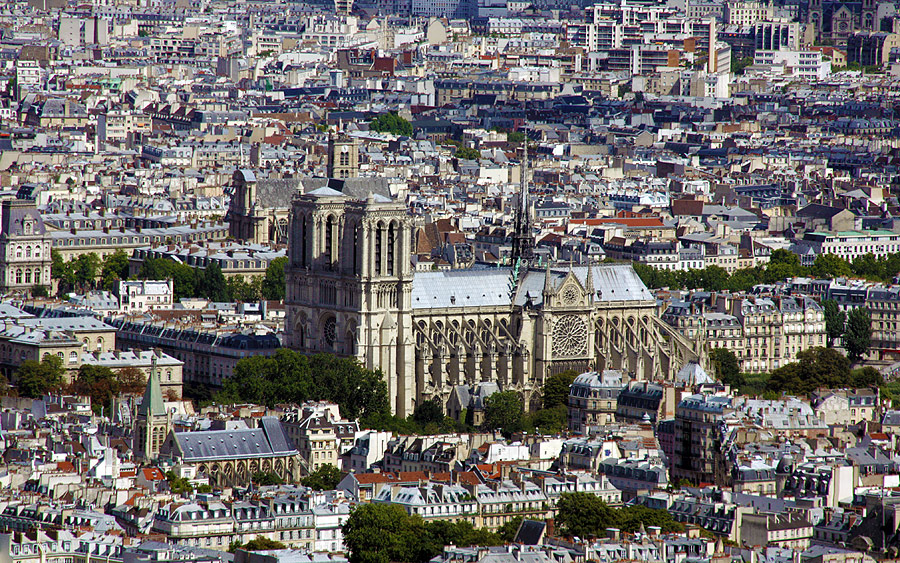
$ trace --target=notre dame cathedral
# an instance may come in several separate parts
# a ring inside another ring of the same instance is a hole
[[[415,220],[402,202],[375,193],[359,198],[325,186],[294,197],[291,212],[287,281],[285,345],[304,352],[328,352],[358,358],[367,368],[383,370],[395,413],[406,417],[420,401],[438,397],[445,406],[454,386],[494,380],[504,390],[516,390],[526,406],[539,407],[541,387],[546,376],[566,370],[621,369],[634,379],[669,379],[687,360],[696,359],[699,348],[658,319],[656,300],[628,264],[606,264],[590,266],[540,265],[521,260],[511,267],[445,271],[414,272],[410,260],[414,247]],[[519,233],[513,253],[530,248]]]

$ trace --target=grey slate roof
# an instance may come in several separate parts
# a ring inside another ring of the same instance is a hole
[[[417,272],[414,277],[411,297],[413,309],[480,306],[485,307],[510,305],[509,289],[511,278],[511,268],[491,268],[480,270],[462,270]],[[596,292],[595,301],[615,301],[654,300],[653,296],[629,264],[604,264],[592,266],[594,287]],[[530,298],[534,306],[542,303],[546,272],[541,269],[533,269],[523,273],[514,298],[515,304],[521,306]],[[568,268],[550,271],[552,283],[556,288],[568,274]],[[580,266],[572,269],[573,273],[582,285],[586,284],[588,266]]]
[[[208,460],[243,459],[297,455],[297,451],[284,431],[279,420],[274,417],[263,417],[260,422],[260,427],[253,429],[223,430],[174,433],[184,461],[194,462]]]
[[[390,199],[390,190],[387,178],[361,177],[342,179],[335,179],[312,177],[303,178],[259,179],[256,184],[257,198],[259,205],[263,208],[290,208],[293,197],[299,193],[309,193],[316,192],[321,189],[329,189],[354,199],[361,200],[366,198],[370,192]]]

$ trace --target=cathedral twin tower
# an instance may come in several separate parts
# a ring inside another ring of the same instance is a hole
[[[370,193],[364,200],[354,200],[331,188],[323,187],[295,199],[292,212],[286,299],[288,321],[285,332],[286,345],[303,352],[326,352],[355,357],[368,369],[382,369],[387,379],[389,396],[393,398],[397,412],[406,412],[414,402],[414,383],[405,375],[413,372],[410,299],[413,278],[411,267],[413,219],[403,203]]]

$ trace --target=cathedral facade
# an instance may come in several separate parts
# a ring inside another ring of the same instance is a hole
[[[700,348],[659,320],[655,298],[628,264],[580,266],[517,263],[514,267],[445,271],[414,272],[410,260],[414,246],[415,221],[402,202],[371,194],[361,199],[324,186],[293,199],[287,273],[285,345],[306,353],[325,352],[358,358],[365,367],[383,371],[395,414],[406,416],[422,401],[436,398],[446,405],[455,386],[490,381],[517,392],[526,407],[540,407],[540,390],[546,377],[565,370],[620,369],[633,379],[669,379],[688,360],[699,358]]]

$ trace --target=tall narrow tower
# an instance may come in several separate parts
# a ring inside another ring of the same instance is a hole
[[[150,374],[142,401],[138,409],[135,425],[132,448],[135,457],[145,460],[151,460],[156,458],[165,439],[170,429],[170,422],[162,394],[155,355],[151,365]]]
[[[532,224],[528,194],[528,139],[527,133],[524,142],[524,154],[522,166],[520,194],[514,222],[514,228],[511,259],[513,263],[520,261],[530,263],[534,255],[534,240],[532,232]]]
[[[384,374],[395,413],[404,417],[412,413],[416,396],[411,319],[412,268],[411,264],[413,219],[408,213],[404,202],[373,194],[359,201],[329,188],[320,188],[294,199],[288,265],[286,269],[286,301],[285,342],[288,347],[308,353],[323,352],[358,358],[368,369],[380,369]]]
[[[343,134],[329,136],[328,144],[327,175],[330,178],[336,178],[343,179],[358,176],[358,171],[359,151],[358,146],[353,139]]]

